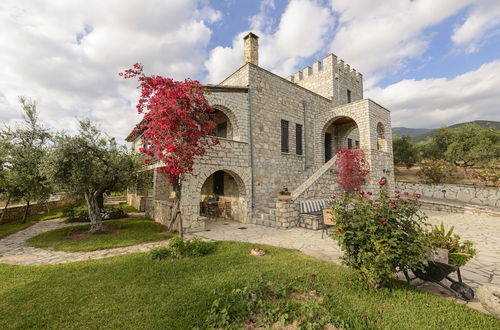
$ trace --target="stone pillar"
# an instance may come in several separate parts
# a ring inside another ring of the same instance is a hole
[[[244,39],[244,63],[251,63],[257,65],[258,65],[258,36],[250,32],[250,33],[246,35],[243,39]]]
[[[276,204],[276,228],[282,228],[286,229],[297,226],[299,222],[299,204],[292,201],[288,202],[277,201]]]

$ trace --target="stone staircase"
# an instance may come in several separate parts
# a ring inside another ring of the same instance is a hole
[[[264,208],[258,211],[255,224],[270,227],[276,227],[276,202],[270,202],[267,207]]]
[[[296,200],[301,195],[310,187],[327,171],[331,169],[336,159],[336,156],[335,156],[323,165],[310,176],[300,185],[291,193],[291,196],[292,200]]]

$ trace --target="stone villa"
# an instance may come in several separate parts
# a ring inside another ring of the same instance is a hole
[[[209,85],[207,98],[216,111],[217,127],[215,133],[221,144],[210,149],[204,157],[196,160],[194,171],[186,176],[183,186],[181,206],[185,230],[189,232],[204,230],[206,223],[214,219],[222,218],[280,228],[299,226],[316,229],[318,224],[299,216],[299,201],[327,198],[340,189],[336,183],[337,173],[334,163],[336,151],[342,148],[360,147],[365,151],[371,167],[371,175],[367,189],[375,188],[379,179],[384,176],[392,188],[394,183],[390,111],[369,99],[363,99],[363,76],[332,54],[285,79],[260,67],[258,63],[258,37],[252,32],[244,37],[244,64],[237,70],[217,85]],[[165,175],[153,171],[153,191],[129,191],[128,202],[145,212],[159,222],[169,221],[172,203],[172,189]],[[136,151],[142,146],[141,135],[133,131],[126,139]],[[277,195],[284,185],[291,192],[292,202],[277,202]],[[158,163],[151,166],[150,170],[163,165]]]

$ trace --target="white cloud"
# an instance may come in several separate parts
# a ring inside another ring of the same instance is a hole
[[[500,24],[500,2],[497,0],[481,0],[476,3],[465,20],[460,26],[456,27],[452,36],[452,40],[456,45],[465,47],[467,52],[476,52],[478,49],[477,44],[488,31]]]
[[[212,33],[207,23],[220,21],[221,13],[205,5],[201,5],[194,0],[147,1],[147,5],[140,1],[100,1],[94,0],[82,2],[59,1],[49,2],[12,0],[0,3],[0,43],[2,47],[0,54],[0,122],[9,123],[19,117],[18,95],[30,96],[37,100],[42,120],[52,128],[73,130],[76,126],[76,118],[89,118],[101,123],[103,129],[120,140],[127,134],[138,120],[134,106],[138,94],[136,82],[125,81],[116,75],[136,62],[142,62],[147,72],[162,74],[176,79],[195,78],[203,69],[203,62],[207,54],[207,46]]]
[[[275,32],[271,34],[265,27],[264,31],[255,29],[252,31],[259,36],[259,65],[278,74],[285,75],[293,74],[301,59],[309,57],[324,48],[333,24],[333,19],[330,9],[322,7],[317,1],[299,0],[292,0],[288,5]],[[242,38],[248,31],[243,31],[234,38],[232,47],[216,47],[210,53],[209,59],[205,63],[208,73],[207,81],[216,84],[243,64],[243,42]],[[263,28],[262,22],[265,21],[263,10],[269,7],[271,3],[266,1],[267,5],[261,7],[261,12],[251,20],[254,28],[258,27]]]
[[[451,79],[443,78],[415,80],[404,80],[384,88],[373,88],[366,93],[368,97],[392,110],[392,126],[404,126],[429,128],[480,119],[500,120],[500,106],[497,99],[500,94],[500,61],[495,61],[483,65],[476,70],[468,72]]]
[[[431,36],[426,33],[425,29],[436,25],[468,4],[471,0],[427,0],[407,1],[395,0],[377,1],[367,0],[363,1],[341,0],[332,0],[331,4],[334,11],[338,13],[340,26],[335,33],[335,37],[330,50],[366,76],[365,86],[371,87],[385,75],[398,71],[405,67],[407,59],[420,57],[427,49]]]

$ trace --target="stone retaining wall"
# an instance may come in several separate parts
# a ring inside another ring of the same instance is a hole
[[[38,203],[30,204],[28,215],[36,214],[57,208],[70,205],[76,201],[73,199],[61,199],[63,200],[51,201],[43,203]],[[20,219],[24,216],[25,208],[27,208],[23,205],[20,206],[8,207],[4,218],[4,222],[14,221]],[[4,210],[3,207],[0,211],[0,216],[3,214]]]
[[[416,183],[401,181],[396,181],[396,188],[401,191],[407,191],[411,193],[420,193],[425,197],[429,197],[476,204],[496,207],[500,207],[500,188],[496,187],[488,187],[472,185],[444,184],[430,184]]]

